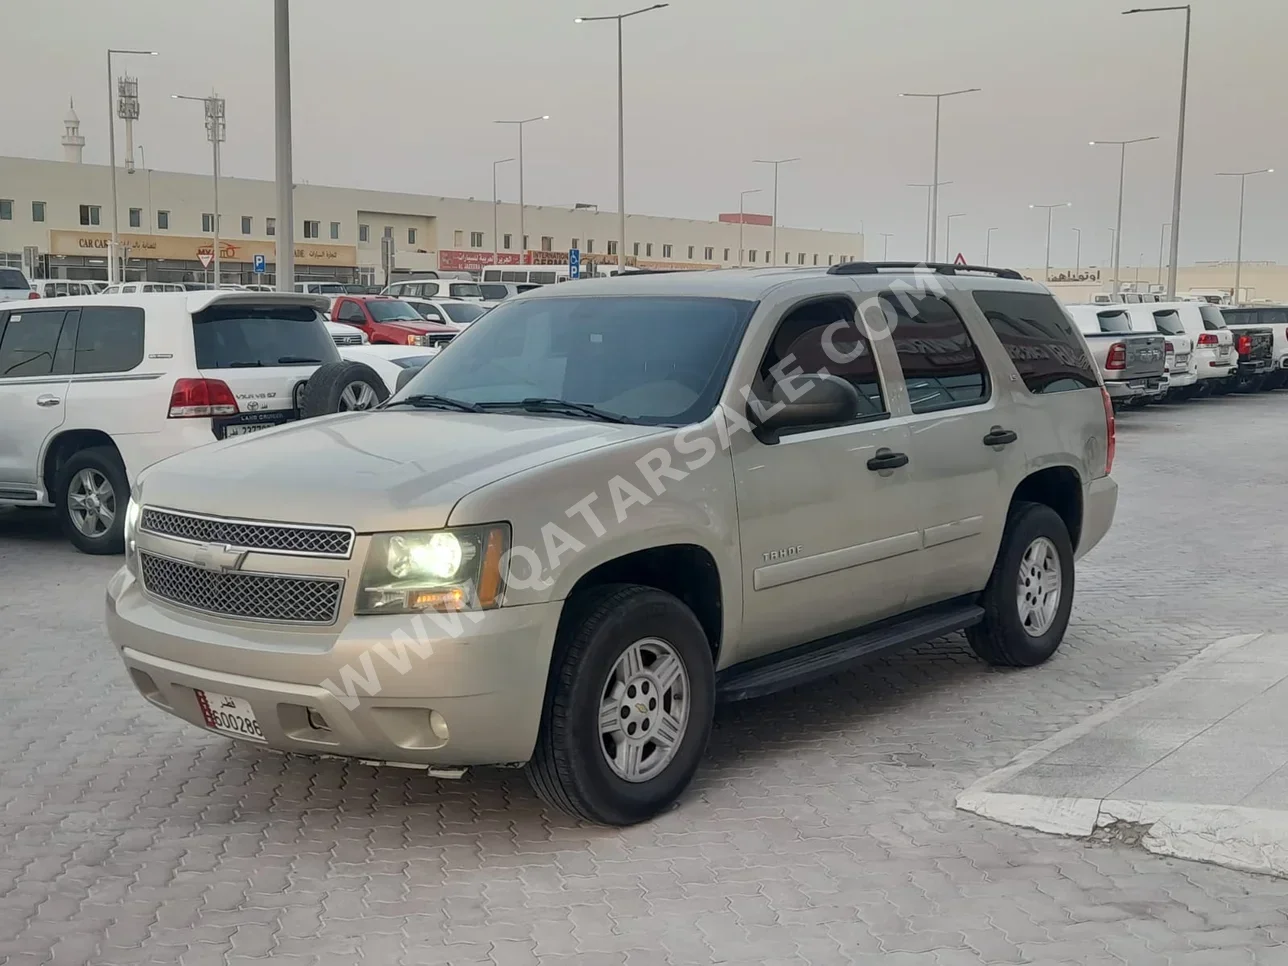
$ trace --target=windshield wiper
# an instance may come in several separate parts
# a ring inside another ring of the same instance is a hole
[[[227,364],[226,368],[242,368],[263,367],[264,363],[257,361],[235,361]]]
[[[386,403],[383,408],[391,408],[395,406],[408,405],[416,408],[435,409],[446,409],[463,412],[485,412],[483,408],[476,404],[435,394],[415,394],[407,397]]]
[[[547,397],[530,397],[519,401],[507,402],[490,402],[484,405],[489,409],[518,409],[535,413],[556,413],[580,415],[606,422],[617,423],[631,423],[630,418],[598,409],[594,405]]]
[[[323,361],[318,358],[299,356],[283,356],[278,358],[277,364],[281,365],[300,364],[319,364]]]

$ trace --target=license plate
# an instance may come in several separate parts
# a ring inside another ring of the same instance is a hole
[[[258,425],[250,424],[243,424],[241,425],[230,425],[224,428],[225,438],[229,438],[237,436],[246,435],[267,429],[272,428],[272,424],[262,424]]]
[[[196,690],[197,699],[207,726],[214,730],[247,740],[262,742],[266,741],[253,710],[248,702],[243,699],[208,691]]]

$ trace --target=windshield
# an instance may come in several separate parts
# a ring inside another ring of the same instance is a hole
[[[1176,310],[1168,310],[1166,311],[1157,311],[1153,313],[1158,330],[1164,334],[1175,335],[1185,335],[1185,329]]]
[[[479,285],[472,282],[466,283],[451,283],[447,286],[450,296],[454,298],[481,298],[483,294]]]
[[[485,307],[475,304],[454,304],[440,303],[441,307],[451,322],[459,324],[465,324],[472,323],[487,311]]]
[[[217,304],[192,316],[197,369],[203,370],[248,367],[296,365],[314,365],[338,361],[339,355],[318,313],[307,306],[261,306],[250,304]]]
[[[480,290],[485,298],[498,301],[503,300],[509,296],[509,290],[506,285],[497,283],[491,284],[483,284],[479,286]]]
[[[702,420],[714,410],[755,302],[710,298],[614,296],[537,298],[505,302],[456,337],[431,366],[425,367],[398,395],[433,394],[472,403],[513,403],[532,398],[558,399],[587,405],[643,423],[679,425]]]
[[[385,299],[375,299],[367,301],[367,307],[373,319],[378,322],[405,321],[422,321],[421,315],[407,303],[401,300]]]

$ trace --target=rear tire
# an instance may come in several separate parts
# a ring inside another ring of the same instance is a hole
[[[383,380],[369,365],[355,361],[343,360],[321,366],[308,380],[302,393],[300,418],[308,418],[341,412],[361,411],[373,408],[389,398],[389,391]]]
[[[533,788],[544,801],[577,817],[603,825],[626,826],[647,820],[674,802],[690,782],[699,765],[711,731],[714,708],[714,669],[710,642],[692,611],[675,597],[657,589],[630,584],[597,586],[569,601],[557,638],[545,707],[534,754],[525,769]]]
[[[1017,502],[1012,504],[994,569],[980,602],[986,614],[982,622],[967,629],[966,637],[977,656],[990,665],[1002,667],[1029,667],[1042,663],[1053,655],[1062,641],[1069,620],[1075,586],[1073,549],[1067,528],[1062,518],[1051,508],[1043,504]]]
[[[124,549],[124,523],[130,492],[127,474],[119,454],[113,446],[96,446],[76,452],[60,468],[55,482],[56,506],[61,527],[68,540],[81,552],[94,555],[121,554]]]

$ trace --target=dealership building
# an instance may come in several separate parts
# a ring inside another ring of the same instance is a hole
[[[300,184],[294,188],[296,278],[374,283],[430,270],[475,271],[490,263],[566,264],[570,248],[580,250],[583,263],[617,263],[617,212],[528,205],[525,210],[526,240],[520,238],[518,205],[466,199]],[[81,162],[84,144],[74,110],[64,120],[63,161],[0,157],[0,264],[21,267],[39,277],[105,279],[112,221],[111,168]],[[700,269],[738,266],[741,227],[743,264],[825,265],[863,257],[862,235],[785,227],[777,228],[778,259],[770,253],[773,225],[768,216],[734,214],[708,221],[627,214],[627,263],[649,268]],[[127,279],[186,281],[204,279],[214,237],[213,185],[211,176],[119,166],[117,173],[120,235]],[[222,177],[219,184],[221,274],[224,282],[254,283],[253,258],[262,253],[269,263],[265,282],[273,282],[277,224],[275,188],[273,181]]]

